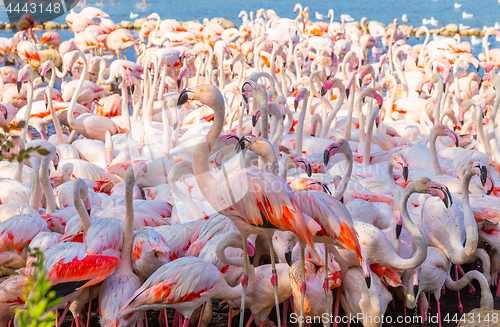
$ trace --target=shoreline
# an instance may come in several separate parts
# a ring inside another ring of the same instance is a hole
[[[473,37],[471,36],[482,37],[486,34],[486,30],[475,27],[477,28],[464,29],[460,30],[457,24],[451,23],[445,26],[435,27],[429,30],[431,34],[436,34],[440,36],[445,36],[452,37],[458,34],[462,37]],[[122,20],[121,22],[116,23],[117,27],[132,30],[140,30],[143,22],[148,19],[144,16],[143,18],[139,18],[133,21]],[[50,21],[36,26],[42,26],[42,30],[62,30],[69,29],[69,25],[57,23],[57,22]],[[414,36],[416,32],[421,25],[417,26],[403,24],[398,26],[398,30],[409,36]],[[232,21],[219,17],[213,17],[210,21],[216,20],[223,21],[222,25],[225,29],[230,28],[238,28],[238,26]],[[0,22],[0,30],[16,30],[15,24]],[[345,23],[346,26],[354,26],[361,30],[360,22],[356,21],[353,22]],[[389,26],[377,21],[368,21],[381,25],[387,31]],[[192,21],[180,22],[181,24],[194,21],[199,23],[199,20],[190,20]]]

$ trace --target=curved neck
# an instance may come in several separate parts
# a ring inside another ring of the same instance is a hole
[[[334,196],[336,199],[340,201],[340,200],[343,196],[344,193],[347,188],[352,173],[353,167],[353,158],[352,151],[349,145],[347,143],[346,149],[345,147],[346,150],[342,152],[344,154],[346,162],[346,170],[338,186],[335,191]]]
[[[437,93],[438,91],[437,97],[435,110],[434,119],[434,124],[439,124],[440,122],[439,123],[441,112],[441,102],[443,91],[443,81],[441,75],[442,74],[435,74],[438,80],[438,84]]]
[[[54,108],[52,100],[52,88],[50,88],[50,92],[48,104],[51,115],[53,121],[54,127],[56,133],[57,139],[58,144],[62,144],[65,143],[64,140],[59,120],[58,119],[57,114]]]
[[[111,71],[107,79],[104,79],[104,71],[106,67],[106,59],[104,58],[100,58],[99,61],[99,66],[98,81],[99,81],[103,84],[108,84],[108,85],[114,82],[115,81],[115,77],[113,73]]]
[[[287,157],[285,158],[283,167],[281,172],[280,176],[285,182],[287,179],[288,171],[296,166],[292,159],[291,160],[291,155],[287,155]]]
[[[34,157],[33,157],[29,160],[32,168],[32,172],[30,177],[31,185],[31,190],[30,203],[29,203],[38,213],[41,200],[41,195],[42,191],[40,183],[39,174],[39,168],[40,170],[38,159]]]
[[[126,133],[128,136],[131,132],[131,125],[129,109],[128,100],[128,96],[127,89],[126,85],[127,77],[123,69],[121,73],[122,77],[121,89],[122,99],[122,105],[121,109],[122,113],[122,118]]]
[[[242,242],[233,237],[234,233],[226,233],[227,236],[222,238],[217,245],[216,250],[216,255],[219,261],[229,266],[233,266],[244,267],[244,258],[237,257],[233,257],[229,258],[225,255],[225,249],[229,247],[242,248]],[[234,287],[229,287],[225,282],[222,290],[220,291],[224,294],[224,299],[233,300],[240,299],[242,295],[243,288],[241,283]],[[255,280],[255,271],[253,266],[247,262],[248,268],[248,281],[247,290],[249,290],[253,287]],[[243,246],[247,246],[245,239]]]
[[[78,179],[76,183],[73,195],[74,204],[75,208],[79,215],[82,222],[83,228],[83,239],[85,240],[86,235],[87,231],[91,224],[90,218],[88,213],[85,208],[82,201],[81,196],[82,190],[88,196],[88,190],[87,186],[83,180]]]
[[[121,261],[120,268],[126,268],[132,270],[131,256],[132,250],[134,230],[134,218],[133,195],[133,190],[135,183],[135,179],[134,170],[130,166],[126,172],[125,183],[125,196],[126,216],[124,228],[123,243],[122,250],[120,256]]]
[[[49,172],[50,168],[49,166],[53,156],[52,153],[49,155],[43,156],[41,163],[40,170],[40,177],[41,185],[45,195],[46,201],[46,214],[55,212],[56,208],[56,203],[55,198],[49,177]]]
[[[410,184],[401,197],[399,205],[403,223],[407,230],[412,235],[413,239],[417,246],[416,254],[412,258],[405,260],[403,259],[401,263],[398,267],[392,266],[397,269],[412,269],[417,267],[424,262],[427,256],[427,243],[424,237],[421,232],[413,222],[410,217],[408,212],[407,205],[408,200],[411,194],[416,192],[413,186],[415,184]]]
[[[466,232],[465,251],[465,255],[469,258],[476,252],[478,237],[477,223],[476,223],[473,212],[470,206],[469,197],[469,187],[471,178],[476,174],[467,169],[465,174],[462,180],[462,204],[464,215],[464,221]]]
[[[494,304],[489,284],[484,274],[476,270],[471,270],[466,273],[460,280],[455,281],[448,275],[445,282],[445,286],[451,290],[455,291],[459,291],[466,287],[471,281],[471,280],[475,279],[479,282],[481,289],[481,305],[487,306],[492,308]]]
[[[283,119],[279,110],[273,110],[271,114],[276,120],[277,122],[277,127],[270,141],[274,147],[278,146],[278,142],[283,133],[284,128],[284,124]]]
[[[302,156],[302,150],[303,132],[305,116],[307,110],[308,98],[309,96],[308,91],[304,96],[303,101],[302,108],[298,118],[298,121],[296,131],[296,140],[295,153],[300,156]]]
[[[477,131],[478,138],[479,142],[483,145],[485,150],[487,154],[491,156],[492,151],[489,142],[487,142],[485,137],[483,125],[482,109],[480,105],[476,104],[474,107],[474,111],[473,112],[475,120]]]
[[[83,71],[81,75],[70,103],[70,106],[67,115],[67,119],[70,126],[74,129],[75,129],[75,127],[78,123],[76,119],[74,117],[74,112],[77,99],[80,94],[80,91],[85,81],[85,77],[87,73],[87,61],[85,57],[81,52],[77,52],[76,56],[78,57],[74,60],[77,60],[79,56],[82,59],[84,63]]]
[[[393,168],[395,167],[397,168],[394,164],[392,160],[391,159],[388,163],[387,168],[387,180],[394,196],[399,195],[400,195],[400,192],[395,182],[393,174]]]
[[[429,143],[431,153],[431,157],[433,166],[434,172],[437,175],[442,175],[444,174],[443,170],[442,170],[439,162],[438,157],[436,146],[436,142],[437,136],[434,129],[431,129],[431,131]]]
[[[329,108],[330,108],[330,112],[327,117],[321,132],[320,137],[325,138],[326,138],[327,135],[330,129],[330,127],[338,112],[341,108],[344,102],[345,96],[345,88],[343,84],[342,83],[338,83],[338,87],[340,95],[334,108],[332,108],[332,107],[329,101],[328,101],[322,97],[321,98],[322,102],[324,100]],[[346,129],[347,131],[347,126]]]
[[[419,54],[418,63],[419,66],[423,66],[424,64],[425,59],[424,56],[424,51],[426,46],[429,41],[430,35],[430,30],[429,32],[428,28],[424,27],[424,29],[426,36],[423,44]]]
[[[400,61],[398,56],[402,49],[400,48],[394,52],[393,59],[394,66],[399,77],[401,81],[402,87],[402,97],[407,97],[408,95],[408,85],[406,77],[402,69],[401,65],[401,61]]]
[[[353,82],[350,88],[350,92],[349,105],[348,112],[346,120],[345,135],[346,140],[351,141],[351,139],[352,117],[354,105],[354,100],[356,96],[355,94],[356,90],[356,86]]]
[[[496,95],[492,109],[490,113],[488,125],[487,140],[489,142],[496,162],[500,162],[500,153],[497,142],[495,134],[496,124],[495,122],[500,102],[500,88],[497,86],[495,91]]]
[[[378,115],[378,108],[373,108],[373,104],[370,98],[369,105],[370,107],[369,114],[367,117],[367,127],[365,143],[364,149],[363,160],[363,165],[367,167],[370,163],[371,145],[371,141],[373,133],[373,129],[375,120]]]
[[[25,114],[24,119],[25,124],[21,132],[21,137],[22,141],[26,142],[26,138],[28,129],[29,120],[31,113],[33,101],[33,77],[32,73],[28,71],[28,77],[27,81],[28,81],[27,101],[27,105]]]

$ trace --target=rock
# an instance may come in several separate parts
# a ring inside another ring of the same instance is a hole
[[[345,24],[347,26],[352,26],[360,30],[362,29],[361,26],[361,24],[359,22],[355,21],[354,22],[350,22]]]
[[[69,27],[69,25],[67,24],[60,24],[60,29],[68,29]]]
[[[5,24],[2,22],[0,22],[0,29],[4,29],[5,28]]]
[[[380,22],[372,20],[372,21],[369,22],[368,25],[375,24],[381,25],[384,29],[386,29],[386,25]]]
[[[145,18],[140,18],[135,20],[133,24],[133,28],[137,30],[140,30],[142,26],[142,25],[146,20],[147,22],[147,18],[143,17]]]
[[[469,36],[469,30],[465,29],[461,29],[463,30],[459,30],[459,32],[460,36],[465,37]]]
[[[448,24],[445,28],[446,31],[456,34],[458,31],[458,25],[450,23],[451,24]]]
[[[186,26],[192,23],[200,23],[199,20],[189,20],[191,21],[181,22],[180,21],[181,25],[182,26]]]
[[[221,17],[215,17],[209,22],[211,23],[215,23],[213,22],[220,24],[224,29],[233,28],[237,28],[236,24],[233,23],[233,22]]]
[[[121,22],[117,24],[117,27],[127,29],[131,29],[135,26],[134,25],[132,22],[123,20]]]
[[[12,29],[12,25],[10,23],[6,23],[5,25],[5,29]]]
[[[60,27],[59,23],[53,22],[54,21],[49,21],[44,24],[44,29],[47,30],[59,29]]]
[[[43,49],[45,50],[40,50],[38,51],[40,56],[41,62],[45,62],[49,60],[53,62],[56,67],[61,67],[62,65],[62,60],[61,56],[57,50],[53,49]]]
[[[481,31],[479,28],[473,28],[469,30],[469,36],[479,36]]]
[[[480,35],[480,37],[484,37],[485,33],[486,35],[486,30],[481,30],[480,33],[479,37]]]
[[[499,325],[500,314],[500,310],[493,309],[486,306],[482,306],[481,308],[476,308],[468,313],[464,313],[465,318],[466,317],[465,321],[460,321],[457,327],[491,327]],[[474,318],[474,322],[473,322],[469,321],[469,317]],[[492,319],[492,317],[496,317],[499,319]],[[487,316],[490,319],[486,319]]]

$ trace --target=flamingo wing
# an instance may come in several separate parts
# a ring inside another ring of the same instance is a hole
[[[28,245],[35,236],[41,231],[47,227],[47,222],[37,215],[29,214],[21,214],[19,215],[13,216],[6,220],[0,224],[0,252],[12,250],[22,251],[26,245]]]
[[[164,265],[154,272],[123,306],[120,311],[121,314],[125,314],[143,306],[149,306],[157,304],[172,304],[191,301],[199,298],[205,293],[212,289],[222,277],[221,274],[216,267],[205,261],[194,257],[184,257],[168,263]]]

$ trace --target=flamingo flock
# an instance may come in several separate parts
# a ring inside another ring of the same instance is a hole
[[[43,266],[57,296],[63,298],[54,310],[63,311],[56,325],[60,327],[69,310],[75,326],[89,326],[93,300],[97,301],[100,326],[148,326],[147,311],[159,309],[161,324],[169,325],[167,308],[175,310],[173,326],[209,325],[212,315],[212,299],[229,303],[229,327],[232,322],[232,308],[240,308],[239,326],[263,325],[287,326],[289,310],[304,318],[344,312],[353,316],[363,315],[362,326],[379,326],[390,302],[402,302],[404,309],[418,309],[425,321],[432,291],[437,302],[439,316],[442,289],[459,291],[476,280],[480,287],[481,305],[493,307],[492,287],[500,285],[500,188],[500,154],[496,119],[500,103],[500,49],[489,49],[488,38],[500,32],[489,28],[483,39],[485,52],[474,57],[471,44],[456,37],[431,40],[428,27],[420,27],[415,36],[426,35],[422,44],[408,45],[396,19],[387,28],[363,18],[357,27],[346,14],[336,23],[333,9],[311,21],[309,8],[295,4],[296,19],[279,18],[273,10],[241,11],[241,27],[225,29],[215,21],[181,23],[152,13],[142,25],[138,39],[117,25],[100,9],[89,7],[65,17],[75,37],[64,42],[56,31],[46,31],[38,41],[31,28],[0,42],[0,54],[16,56],[17,66],[0,67],[0,124],[10,147],[2,146],[4,160],[0,162],[0,270],[4,276],[0,285],[0,327],[16,325],[16,310],[26,310],[23,295],[35,268],[28,248],[43,252]],[[60,68],[51,61],[41,62],[39,51],[52,47],[63,58]],[[34,147],[42,150],[23,160],[7,160],[10,155]],[[126,58],[124,50],[135,49],[136,62]],[[468,269],[479,259],[482,271]],[[268,319],[274,307],[277,321]],[[459,311],[463,310],[458,292]]]

